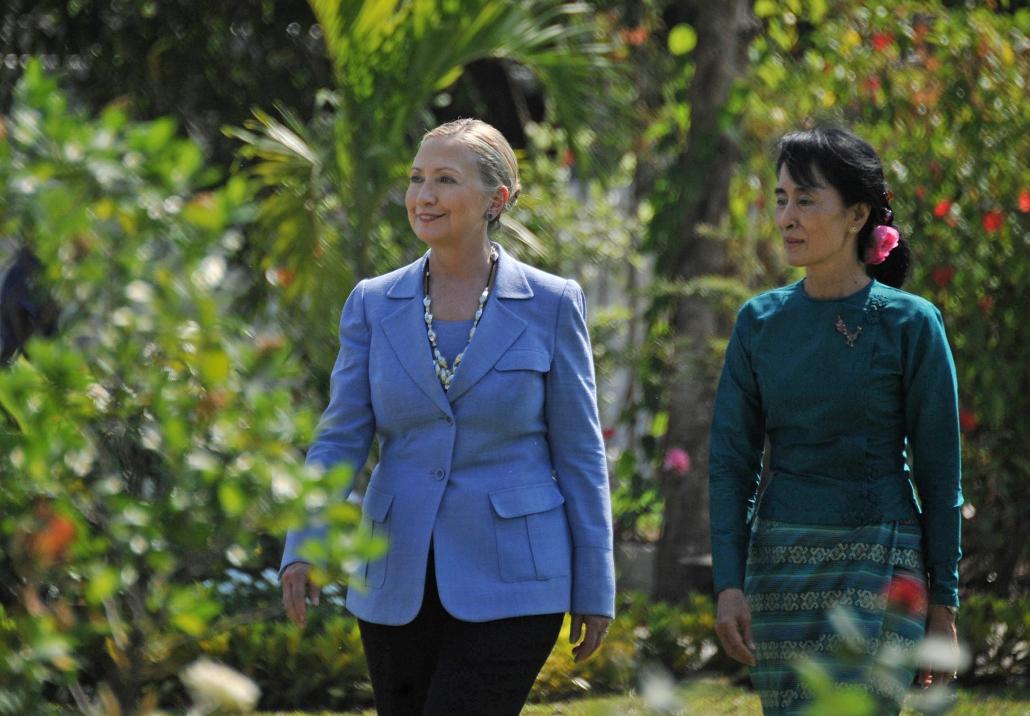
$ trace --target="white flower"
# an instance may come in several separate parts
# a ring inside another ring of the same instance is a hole
[[[196,471],[204,472],[213,471],[218,467],[218,463],[214,456],[209,452],[202,450],[195,450],[188,454],[186,460],[188,467]]]
[[[192,279],[193,283],[199,288],[204,289],[212,289],[219,285],[222,281],[226,273],[227,264],[225,258],[219,255],[213,255],[203,259],[197,269],[193,272]]]
[[[238,567],[244,563],[247,555],[245,550],[240,545],[234,544],[227,549],[225,554],[228,561],[233,565]]]
[[[271,488],[273,496],[277,501],[282,502],[294,499],[298,495],[300,486],[297,480],[291,475],[285,471],[279,468],[273,468],[271,479]]]
[[[93,383],[88,386],[86,393],[89,398],[93,401],[94,405],[98,411],[103,412],[107,410],[110,405],[112,395],[103,386],[98,383]]]
[[[205,659],[200,659],[189,666],[180,674],[180,679],[190,692],[195,704],[191,714],[206,714],[219,709],[246,713],[254,710],[260,695],[260,690],[254,682],[242,674],[224,665]]]
[[[660,666],[653,664],[648,664],[640,673],[640,693],[643,700],[648,709],[661,713],[675,713],[681,706],[675,690],[675,683],[670,673]]]
[[[162,439],[160,432],[152,426],[145,426],[140,430],[141,444],[147,449],[156,451],[161,447]]]
[[[148,283],[141,280],[134,280],[127,285],[126,290],[126,296],[132,301],[139,303],[148,303],[154,300],[154,288]]]
[[[77,475],[81,477],[85,476],[91,469],[95,460],[96,455],[91,446],[81,450],[66,453],[64,460],[66,465]]]
[[[964,670],[969,664],[970,659],[968,653],[949,639],[941,636],[930,635],[919,644],[916,650],[916,662],[921,666],[930,668],[936,671],[956,673]]]

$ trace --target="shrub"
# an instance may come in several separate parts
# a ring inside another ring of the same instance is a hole
[[[301,381],[290,347],[271,321],[246,324],[234,316],[243,271],[232,264],[255,208],[248,183],[233,177],[218,188],[196,144],[179,138],[170,120],[135,123],[114,107],[93,120],[74,111],[51,78],[32,62],[18,84],[10,117],[0,118],[0,234],[20,237],[43,262],[46,284],[63,311],[58,338],[28,343],[27,356],[0,373],[0,569],[8,586],[0,629],[0,713],[25,714],[46,695],[88,709],[128,712],[155,706],[196,642],[221,629],[226,618],[216,589],[228,568],[263,565],[259,535],[279,535],[350,480],[344,469],[319,476],[304,467],[300,448],[313,437],[314,415],[295,406]],[[339,537],[326,555],[331,566],[363,549],[348,527],[356,522],[356,508],[348,504],[325,514]]]

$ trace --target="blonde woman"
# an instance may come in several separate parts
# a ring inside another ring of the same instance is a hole
[[[307,462],[327,467],[343,462],[361,467],[376,436],[381,454],[363,500],[363,518],[390,542],[386,556],[362,565],[351,582],[346,604],[359,621],[379,714],[518,715],[536,676],[555,643],[565,612],[571,612],[575,657],[584,660],[598,648],[615,609],[610,501],[582,289],[573,281],[548,274],[515,260],[489,237],[520,192],[517,163],[511,147],[495,127],[467,118],[428,131],[413,161],[405,201],[412,231],[429,249],[418,261],[385,275],[359,282],[345,304],[340,324],[341,350],[332,374],[330,399]],[[305,621],[305,597],[318,599],[298,550],[303,541],[319,536],[310,528],[289,534],[282,563],[283,602],[291,619]]]

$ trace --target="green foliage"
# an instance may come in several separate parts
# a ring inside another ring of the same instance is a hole
[[[737,671],[726,658],[716,654],[712,600],[697,594],[688,605],[651,604],[643,594],[625,595],[601,650],[587,661],[575,664],[567,640],[570,619],[566,617],[559,640],[540,673],[529,698],[534,702],[547,702],[589,694],[628,691],[639,680],[641,664],[657,665],[680,679],[708,667]],[[282,622],[247,623],[199,642],[202,653],[225,662],[254,679],[262,686],[262,708],[287,708],[302,703],[308,708],[347,709],[370,703],[371,692],[355,619],[349,615],[327,614],[327,610],[340,608],[326,603],[303,631]]]
[[[558,644],[543,667],[530,697],[535,704],[641,688],[652,674],[663,673],[688,685],[678,697],[687,707],[706,702],[702,690],[688,686],[702,674],[720,673],[740,678],[744,668],[719,651],[714,634],[714,606],[710,598],[695,593],[684,605],[654,602],[642,594],[623,594],[603,648],[585,663],[574,664],[567,643],[569,620],[565,621]],[[200,653],[225,663],[254,679],[261,686],[263,709],[287,709],[303,703],[307,708],[346,710],[371,704],[371,691],[355,618],[343,614],[338,592],[330,589],[320,608],[314,611],[306,629],[299,629],[280,619],[266,619],[238,624],[211,634],[191,645],[181,659],[192,659]],[[1030,604],[1026,600],[1010,603],[998,599],[972,598],[965,602],[959,624],[962,640],[974,657],[972,669],[961,677],[964,683],[993,682],[1005,678],[1015,683],[1025,683],[1026,614],[1030,613]],[[275,599],[276,584],[265,582],[258,586],[257,603]],[[743,710],[742,695],[723,693],[721,697]],[[850,700],[833,688],[825,693],[847,704]],[[966,697],[961,703],[973,703],[979,699]]]
[[[71,109],[55,82],[33,61],[16,89],[12,111],[0,127],[0,232],[29,244],[46,267],[46,284],[64,311],[57,339],[29,342],[27,356],[0,373],[0,404],[6,423],[0,432],[0,564],[15,602],[2,620],[3,641],[14,646],[0,662],[0,713],[25,713],[13,704],[34,703],[47,683],[65,687],[80,710],[118,702],[127,714],[157,698],[158,688],[183,665],[179,655],[206,634],[257,615],[224,615],[216,589],[227,568],[264,565],[259,534],[281,535],[350,482],[346,469],[319,475],[304,467],[299,447],[311,441],[316,418],[293,404],[302,381],[288,344],[273,326],[244,323],[232,310],[245,283],[231,261],[256,210],[248,183],[237,176],[216,189],[195,143],[179,139],[173,122],[134,123],[113,107],[94,120]],[[324,553],[327,576],[340,577],[340,564],[368,545],[348,538],[356,517],[354,509],[326,512],[325,521],[340,528]]]
[[[260,233],[254,236],[255,263],[286,290],[276,292],[298,345],[313,365],[331,365],[333,342],[327,336],[336,323],[322,320],[312,325],[313,310],[339,306],[356,279],[390,271],[413,257],[419,248],[411,239],[401,195],[418,138],[433,122],[428,110],[434,97],[454,83],[469,63],[490,58],[524,66],[546,90],[552,114],[584,161],[604,130],[618,115],[597,88],[616,80],[603,30],[583,5],[550,0],[514,3],[491,0],[429,0],[407,3],[390,0],[311,1],[322,30],[333,70],[334,86],[318,93],[316,116],[308,126],[287,112],[281,121],[259,111],[244,128],[226,130],[244,143],[240,154],[250,162],[248,174],[266,190],[259,214]],[[516,231],[511,237],[534,248],[526,234]]]
[[[988,682],[1030,683],[1030,653],[1027,648],[1030,638],[1030,598],[1002,599],[985,595],[970,595],[963,602],[958,627],[961,641],[966,644],[972,659],[972,680]]]
[[[220,134],[222,124],[243,122],[253,105],[267,106],[275,101],[294,108],[309,108],[311,91],[327,83],[332,74],[316,20],[306,0],[260,0],[243,4],[212,3],[199,0],[160,2],[153,0],[7,0],[0,5],[0,42],[5,62],[0,65],[0,112],[8,111],[13,88],[29,56],[39,57],[48,71],[60,74],[64,89],[94,111],[115,101],[138,118],[173,116],[195,137],[218,165],[229,166],[236,146]]]
[[[239,626],[201,641],[199,647],[203,654],[233,666],[259,683],[263,694],[261,703],[264,708],[279,709],[294,707],[300,704],[337,709],[350,708],[371,703],[372,692],[356,619],[325,614],[330,607],[327,603],[324,608],[315,610],[306,629],[302,630],[285,621],[265,621]]]

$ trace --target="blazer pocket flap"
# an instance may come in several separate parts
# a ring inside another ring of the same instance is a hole
[[[489,497],[495,511],[501,518],[513,518],[546,511],[556,508],[565,502],[564,497],[554,482],[504,490],[497,492],[490,493]]]
[[[497,360],[495,367],[499,371],[530,370],[541,372],[548,372],[550,365],[550,358],[548,354],[541,351],[526,349],[516,349],[508,351]]]
[[[368,487],[362,505],[362,513],[375,522],[384,522],[388,514],[393,501],[393,495]]]

